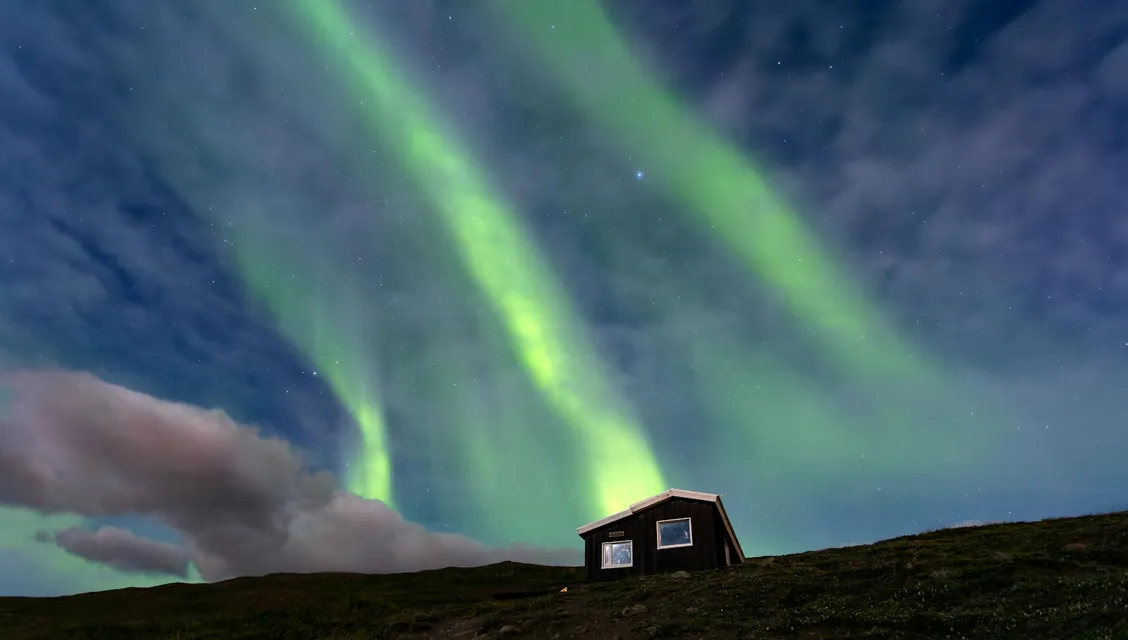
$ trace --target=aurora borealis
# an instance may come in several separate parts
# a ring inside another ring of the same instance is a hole
[[[637,62],[596,0],[564,1],[532,3],[513,1],[502,3],[504,13],[513,15],[526,32],[529,47],[542,53],[550,69],[558,75],[564,92],[571,96],[605,127],[608,136],[616,137],[657,175],[663,176],[663,187],[685,201],[687,213],[697,215],[700,224],[721,238],[754,273],[777,289],[798,319],[817,328],[814,335],[853,366],[899,375],[915,370],[907,348],[893,340],[874,312],[855,294],[856,287],[814,239],[754,163],[681,108]],[[601,69],[598,82],[591,80],[590,67],[597,63]]]
[[[473,160],[463,154],[404,82],[397,79],[389,61],[373,46],[365,46],[345,12],[332,3],[300,2],[298,19],[308,23],[348,71],[358,99],[371,106],[375,131],[396,131],[392,138],[397,154],[422,189],[427,191],[471,277],[494,307],[527,375],[564,422],[574,429],[580,457],[574,465],[591,478],[593,514],[609,513],[663,490],[662,478],[641,428],[613,400],[614,392],[582,337],[568,327],[574,316],[557,291],[559,287],[509,207],[477,176]]]
[[[44,2],[0,27],[0,84],[8,88],[0,214],[0,351],[0,459],[25,475],[0,475],[0,575],[0,593],[62,593],[173,579],[79,558],[62,533],[74,527],[195,550],[188,578],[207,579],[262,570],[400,570],[511,557],[548,561],[577,546],[576,527],[670,487],[722,493],[747,553],[775,554],[863,541],[971,521],[1035,518],[1121,508],[1126,477],[1114,454],[1128,443],[1122,395],[1126,288],[1118,243],[1126,144],[1117,117],[1128,105],[1113,68],[1125,68],[1124,47],[1052,64],[1014,44],[1051,28],[1063,1],[1043,0],[1010,15],[879,8],[856,10],[718,2],[708,7],[567,0],[479,3],[282,0],[276,3],[101,1],[63,12]],[[203,523],[224,518],[284,528],[275,554],[236,561],[249,540]],[[1078,42],[1128,20],[1108,6],[1075,26]],[[170,477],[191,479],[195,494],[162,485]],[[1042,81],[1006,80],[1019,67]],[[952,42],[920,36],[947,28]],[[52,492],[26,490],[29,476]],[[83,483],[81,472],[114,479]]]

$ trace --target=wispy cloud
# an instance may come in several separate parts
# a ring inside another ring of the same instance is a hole
[[[43,543],[53,543],[68,553],[94,562],[104,564],[129,574],[148,574],[186,578],[189,574],[191,555],[180,545],[143,538],[129,530],[110,526],[102,526],[93,531],[76,527],[67,528],[54,533],[40,532],[36,540]]]

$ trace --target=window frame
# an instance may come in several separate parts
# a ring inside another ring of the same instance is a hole
[[[633,567],[634,552],[633,549],[633,540],[628,539],[626,540],[615,540],[602,542],[601,551],[601,569],[616,569],[629,568]],[[607,556],[605,554],[605,549],[609,546],[622,545],[624,544],[628,545],[630,549],[630,554],[631,562],[628,564],[617,564],[613,563],[614,553],[612,550],[612,564],[605,564],[604,560]]]
[[[693,532],[692,517],[681,517],[656,521],[656,550],[664,550],[691,547],[694,545],[694,537]],[[689,542],[670,545],[663,545],[661,537],[661,528],[662,524],[685,521],[688,523],[689,537]]]

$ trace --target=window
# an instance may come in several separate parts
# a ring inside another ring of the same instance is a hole
[[[665,549],[692,546],[692,527],[690,518],[682,518],[680,519],[666,520],[657,522],[658,535],[658,549]]]
[[[617,568],[633,567],[633,542],[629,540],[624,541],[606,542],[602,544],[602,569]]]

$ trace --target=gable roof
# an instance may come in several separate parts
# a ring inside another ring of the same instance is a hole
[[[674,498],[678,498],[715,503],[724,526],[737,551],[738,561],[743,562],[744,554],[722,502],[720,494],[714,494],[676,489],[671,489],[633,504],[626,509],[590,523],[577,529],[577,533],[581,536],[594,530],[630,516]]]

